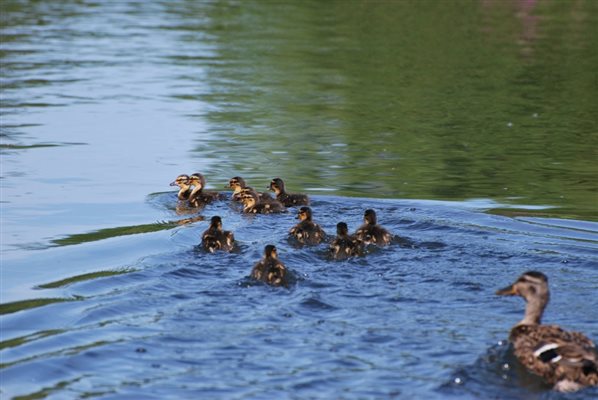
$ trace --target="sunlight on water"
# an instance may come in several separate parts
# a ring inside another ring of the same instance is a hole
[[[518,366],[505,340],[511,325],[521,318],[522,301],[495,298],[494,291],[527,269],[540,269],[549,275],[553,297],[544,318],[598,339],[598,287],[597,108],[596,86],[598,1],[300,1],[119,1],[115,2],[3,0],[0,5],[0,195],[1,217],[0,392],[3,398],[293,398],[561,398]],[[287,239],[288,231],[296,222],[296,209],[276,216],[246,216],[226,200],[197,211],[178,203],[168,184],[180,173],[203,172],[209,189],[222,191],[231,177],[240,175],[261,192],[273,177],[284,177],[291,192],[308,192],[316,220],[331,236],[342,219],[354,231],[368,206],[377,210],[380,222],[396,235],[392,246],[338,263],[327,258],[326,246],[300,249]],[[287,290],[261,286],[247,278],[267,243],[274,243],[298,281]],[[216,212],[239,241],[238,253],[210,255],[198,250],[199,235]],[[596,389],[567,396],[573,399],[598,398]]]

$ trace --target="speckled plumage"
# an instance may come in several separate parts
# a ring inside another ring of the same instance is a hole
[[[329,250],[333,259],[344,259],[350,257],[359,255],[361,253],[362,243],[354,237],[348,234],[348,228],[346,222],[339,222],[337,225],[337,235],[330,244]]]
[[[211,217],[211,222],[209,228],[202,233],[201,247],[205,250],[212,253],[218,250],[229,252],[234,249],[234,235],[232,232],[223,230],[221,217],[217,216]]]
[[[264,256],[253,268],[250,276],[252,278],[274,286],[288,286],[288,272],[284,264],[278,259],[276,247],[272,245],[266,245],[264,251]]]
[[[320,243],[325,239],[326,235],[322,228],[312,220],[312,210],[308,207],[301,207],[298,213],[297,218],[301,220],[289,231],[289,234],[296,239],[299,243],[307,245],[315,245]]]
[[[541,325],[541,318],[545,307],[549,299],[548,280],[544,274],[534,271],[525,272],[515,283],[496,292],[500,295],[517,295],[523,297],[526,301],[525,318],[511,329],[510,340],[513,345],[516,357],[529,371],[541,377],[556,390],[565,392],[578,390],[586,386],[598,386],[598,353],[593,342],[582,333],[566,331],[556,325]]]
[[[367,209],[364,214],[364,224],[357,229],[354,235],[354,237],[365,245],[371,244],[379,246],[384,246],[390,244],[392,240],[392,235],[383,227],[377,224],[377,219],[375,211],[371,209]]]

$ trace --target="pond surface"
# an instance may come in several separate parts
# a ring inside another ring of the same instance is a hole
[[[529,268],[548,274],[553,296],[544,319],[598,338],[598,108],[597,83],[598,2],[590,1],[319,2],[203,1],[38,2],[5,0],[1,5],[0,81],[1,85],[1,287],[0,396],[8,398],[343,398],[561,398],[518,368],[504,341],[523,311],[522,299],[499,298],[493,294]],[[222,190],[230,177],[240,175],[261,191],[275,175],[283,177],[291,190],[310,194],[316,221],[331,235],[341,219],[355,230],[366,208],[375,208],[380,222],[396,235],[393,245],[341,263],[326,258],[326,245],[298,249],[286,239],[297,213],[246,217],[226,200],[196,211],[179,207],[168,185],[179,173],[203,172],[213,190]],[[281,259],[299,278],[288,290],[257,285],[246,278],[267,243],[277,244]],[[231,254],[205,254],[195,248],[210,216],[218,214],[235,234],[241,250]],[[590,389],[564,398],[596,398],[598,391]]]

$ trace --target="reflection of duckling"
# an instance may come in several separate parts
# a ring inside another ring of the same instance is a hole
[[[348,228],[346,222],[339,222],[337,225],[337,235],[330,245],[330,252],[333,258],[338,259],[342,259],[347,258],[353,256],[359,255],[361,251],[361,243],[356,239],[348,234]]]
[[[285,207],[297,206],[302,205],[308,205],[309,201],[308,196],[303,194],[292,194],[286,193],[285,189],[285,185],[282,179],[278,178],[273,178],[268,188],[268,189],[275,192],[277,200],[281,202]]]
[[[286,208],[279,202],[273,199],[269,202],[259,201],[259,197],[256,191],[249,187],[247,187],[241,190],[241,198],[244,206],[243,213],[256,214],[281,213],[286,211]]]
[[[277,251],[275,245],[266,245],[264,252],[264,256],[254,267],[251,273],[251,277],[257,280],[276,286],[288,286],[288,272],[284,264],[278,260]]]
[[[194,188],[191,193],[189,197],[189,204],[194,207],[199,207],[204,205],[210,203],[218,198],[218,193],[209,191],[205,191],[203,190],[206,184],[205,178],[202,174],[198,173],[193,173],[189,179],[189,183],[194,186]]]
[[[519,361],[531,372],[542,377],[545,381],[554,386],[554,390],[566,392],[578,390],[586,386],[598,386],[598,352],[590,339],[578,332],[568,332],[555,325],[541,325],[541,318],[545,307],[549,299],[548,279],[543,273],[535,271],[529,271],[520,276],[518,280],[511,285],[495,292],[499,295],[517,295],[523,297],[527,302],[524,319],[515,325],[511,330],[509,339],[513,345],[515,354]]]
[[[289,233],[301,244],[313,245],[318,244],[325,238],[326,234],[320,226],[312,221],[312,210],[308,207],[300,207],[297,218],[301,221],[291,229]]]
[[[190,177],[185,174],[180,174],[174,181],[170,183],[170,186],[178,186],[179,190],[177,196],[179,200],[185,200],[189,199],[189,197],[192,191],[190,183]]]
[[[212,216],[209,228],[203,232],[201,244],[202,248],[211,253],[213,253],[217,250],[221,250],[229,252],[234,248],[234,236],[232,232],[223,230],[222,221],[220,216]]]
[[[228,187],[233,188],[233,194],[231,199],[234,201],[242,201],[241,194],[242,190],[250,186],[247,186],[245,180],[241,177],[237,176],[230,179]],[[258,197],[258,201],[266,202],[270,202],[274,200],[268,193],[257,193]]]
[[[364,245],[373,244],[380,246],[389,245],[392,239],[392,235],[383,227],[377,224],[377,219],[375,211],[371,209],[367,209],[364,214],[364,224],[358,228],[354,235],[356,239],[364,243]]]

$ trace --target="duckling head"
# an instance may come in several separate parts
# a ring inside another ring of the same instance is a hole
[[[185,188],[189,186],[190,184],[190,178],[189,176],[185,174],[180,174],[174,181],[170,183],[170,186],[178,186],[181,188]]]
[[[348,227],[346,223],[344,222],[339,222],[338,224],[337,222],[336,229],[337,235],[342,236],[348,235]]]
[[[189,181],[191,185],[193,185],[198,189],[203,189],[205,186],[206,182],[205,178],[202,174],[198,173],[194,173],[189,177]]]
[[[282,179],[278,178],[274,178],[270,183],[269,187],[266,189],[268,189],[276,193],[277,195],[285,191],[284,183]]]
[[[266,245],[264,250],[265,258],[270,258],[277,259],[277,250],[275,246],[270,244],[268,245]]]
[[[304,221],[308,220],[308,221],[312,219],[312,210],[308,207],[301,207],[298,212],[297,219]]]
[[[229,180],[229,184],[228,187],[230,187],[235,193],[239,193],[242,189],[246,187],[246,183],[245,183],[244,179],[238,176],[235,176]]]
[[[220,216],[213,216],[210,221],[210,226],[211,228],[215,228],[219,230],[222,230],[222,220]]]
[[[497,291],[496,294],[501,295],[513,296],[514,295],[523,297],[526,301],[526,310],[524,319],[519,324],[539,324],[545,307],[549,300],[548,277],[542,273],[537,271],[528,271],[523,274],[511,285]]]
[[[366,224],[375,225],[377,224],[377,217],[375,211],[372,209],[367,209],[364,213],[364,221]]]
[[[258,197],[256,191],[249,187],[245,187],[247,188],[242,189],[240,193],[241,193],[241,200],[245,207],[250,207],[254,206],[257,202]]]

